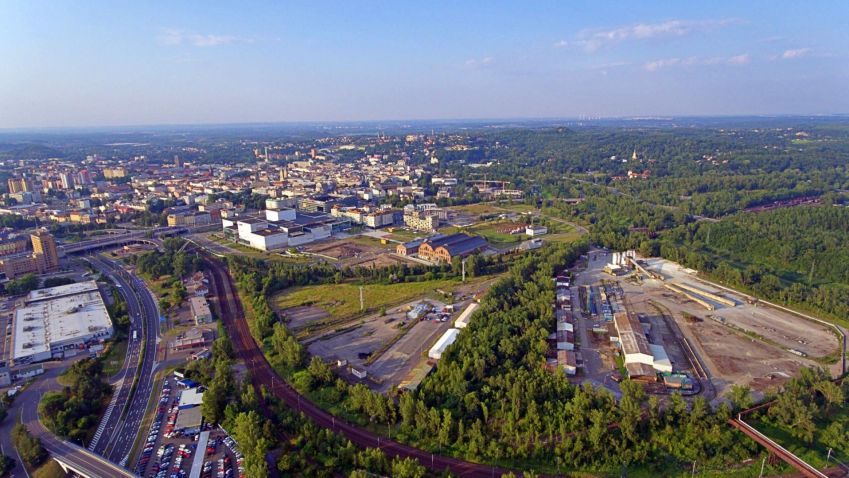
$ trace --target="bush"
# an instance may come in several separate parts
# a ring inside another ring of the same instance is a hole
[[[21,458],[26,465],[32,468],[36,467],[45,461],[48,455],[41,443],[39,439],[30,434],[25,425],[18,423],[12,430],[12,435],[13,443],[17,449]]]

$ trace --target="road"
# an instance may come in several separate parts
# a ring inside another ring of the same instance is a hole
[[[128,402],[137,371],[142,340],[132,340],[134,332],[142,338],[143,330],[141,318],[141,307],[134,292],[130,288],[129,284],[115,270],[109,262],[96,256],[92,256],[87,260],[96,270],[109,277],[119,286],[119,290],[126,303],[131,322],[128,341],[126,358],[121,370],[118,374],[120,378],[113,384],[115,388],[112,401],[109,406],[99,425],[97,432],[88,447],[91,451],[103,455],[106,447],[111,441],[113,433],[119,424],[121,416]]]
[[[65,369],[68,363],[57,363],[41,376],[37,377],[33,383],[18,394],[9,410],[9,416],[0,427],[0,448],[4,454],[8,455],[16,460],[16,467],[11,471],[10,478],[23,478],[28,476],[21,463],[20,459],[11,442],[11,428],[18,423],[24,423],[32,434],[39,438],[50,455],[71,464],[76,468],[85,471],[91,476],[101,478],[124,477],[133,477],[134,475],[80,447],[57,438],[44,427],[38,419],[37,407],[42,395],[47,392],[62,389],[55,379]],[[74,359],[80,360],[82,356]]]
[[[138,339],[134,342],[130,331],[130,346],[137,348],[136,357],[141,354],[141,364],[135,391],[122,401],[117,403],[108,419],[108,424],[103,429],[102,434],[92,448],[97,453],[116,463],[126,464],[133,444],[138,434],[143,417],[153,391],[153,376],[159,332],[159,311],[153,296],[141,279],[125,270],[117,263],[101,256],[90,260],[98,270],[105,271],[120,285],[122,294],[125,298],[133,324],[131,330],[137,330]],[[133,386],[125,382],[124,386]]]
[[[218,302],[227,334],[232,338],[235,353],[251,370],[254,385],[258,392],[260,387],[264,386],[292,409],[303,413],[318,425],[341,435],[360,447],[380,448],[390,457],[413,458],[427,468],[439,472],[449,471],[453,476],[477,478],[500,476],[511,471],[489,465],[468,462],[452,457],[438,455],[390,440],[366,430],[350,424],[322,409],[298,392],[276,374],[251,336],[232,280],[224,264],[214,258],[206,257],[211,273],[211,285]]]

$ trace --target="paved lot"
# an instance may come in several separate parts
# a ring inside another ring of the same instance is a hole
[[[205,453],[204,462],[213,462],[212,472],[200,476],[213,477],[217,475],[218,460],[226,460],[229,464],[224,467],[233,469],[231,477],[239,477],[238,468],[238,457],[234,451],[223,442],[228,435],[220,429],[211,429],[208,450],[196,450],[196,436],[169,435],[169,421],[173,421],[173,415],[179,402],[179,397],[182,392],[173,376],[168,376],[158,388],[160,400],[152,426],[146,433],[156,436],[148,452],[143,452],[136,466],[136,470],[141,476],[162,478],[176,476],[181,478],[189,476],[195,453]],[[161,421],[158,431],[154,433],[157,419]],[[162,391],[169,388],[167,392]]]
[[[395,386],[420,362],[427,360],[426,353],[429,349],[444,332],[453,326],[454,320],[458,317],[460,312],[451,313],[449,320],[442,322],[438,320],[422,320],[417,323],[401,338],[389,348],[367,368],[370,373],[379,377],[383,382],[377,389],[381,392],[386,392]],[[459,312],[465,309],[467,302],[454,304]]]

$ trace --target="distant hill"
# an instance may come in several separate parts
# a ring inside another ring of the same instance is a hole
[[[25,159],[38,159],[64,157],[64,153],[54,148],[42,145],[29,143],[0,143],[0,159],[4,160]]]

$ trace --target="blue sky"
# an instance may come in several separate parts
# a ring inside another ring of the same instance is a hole
[[[849,113],[849,2],[729,1],[694,2],[432,1],[165,2],[0,0],[0,128],[22,127],[290,121],[611,116]]]

